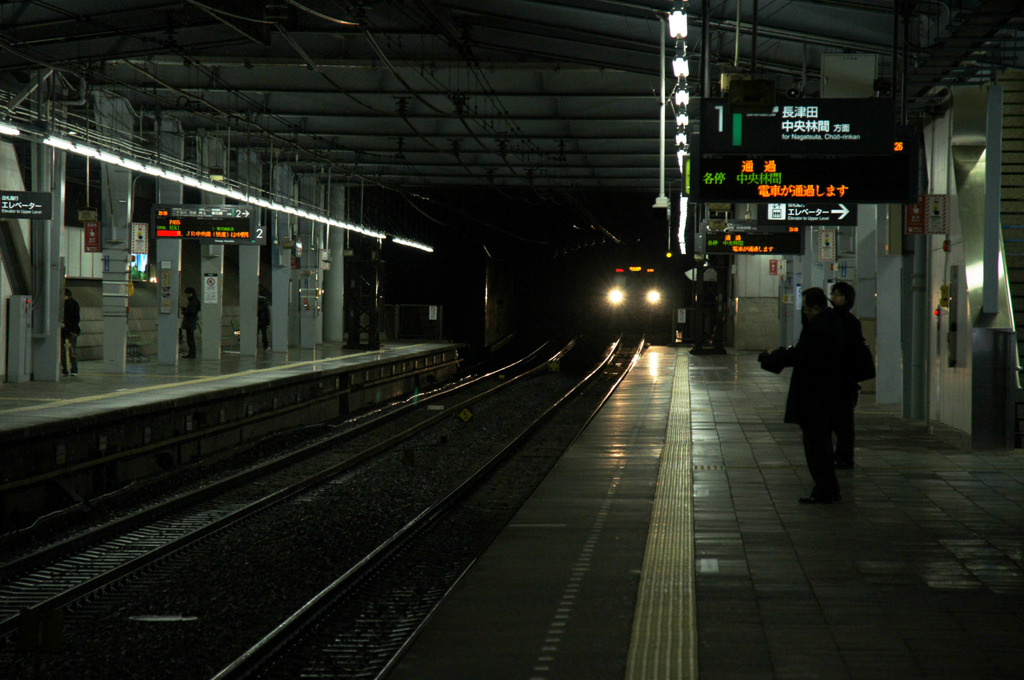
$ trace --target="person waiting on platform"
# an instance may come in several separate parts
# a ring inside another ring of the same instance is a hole
[[[265,351],[269,346],[267,333],[270,322],[270,307],[266,290],[261,287],[257,303],[257,315],[258,333],[262,340],[262,347]]]
[[[836,436],[835,453],[835,468],[840,469],[850,469],[854,467],[854,448],[855,434],[854,411],[858,401],[860,387],[855,376],[851,374],[851,370],[844,370],[841,380],[838,406],[833,425],[833,430]],[[855,363],[851,355],[852,348],[865,345],[861,322],[851,311],[855,301],[856,293],[854,287],[846,282],[841,281],[834,284],[830,291],[830,300],[843,325],[844,333],[844,352],[843,365],[844,369],[852,369]]]
[[[185,334],[188,350],[187,354],[183,355],[183,358],[196,358],[195,331],[198,325],[198,317],[200,309],[200,304],[196,296],[195,290],[191,287],[186,287],[185,292],[187,299],[186,305],[182,307],[182,317],[181,328]]]
[[[72,293],[69,289],[65,289],[64,311],[61,332],[61,366],[63,375],[68,375],[70,366],[70,376],[77,376],[78,371],[77,352],[77,339],[81,333],[80,324],[80,305],[73,297]]]
[[[786,365],[793,367],[784,418],[785,422],[798,424],[801,428],[806,461],[815,485],[809,496],[800,499],[800,503],[833,503],[842,499],[834,467],[834,452],[832,440],[832,424],[839,398],[840,370],[839,357],[844,330],[836,312],[828,308],[828,300],[823,289],[815,287],[804,291],[802,297],[803,327],[796,345],[759,354],[758,359],[764,369],[779,374]]]

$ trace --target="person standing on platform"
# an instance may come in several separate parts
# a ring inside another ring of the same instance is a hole
[[[77,352],[77,339],[81,333],[80,324],[80,306],[69,289],[65,289],[65,295],[63,321],[61,331],[61,366],[63,375],[68,375],[70,366],[70,376],[77,376],[78,371]]]
[[[195,331],[198,325],[198,317],[200,309],[200,304],[196,296],[195,290],[191,287],[186,287],[185,292],[187,299],[186,305],[182,309],[182,320],[181,327],[185,333],[188,351],[182,358],[196,358]]]
[[[854,450],[855,434],[854,411],[858,401],[860,387],[858,383],[850,374],[849,370],[844,370],[840,380],[840,391],[838,405],[834,418],[833,429],[836,438],[835,451],[835,469],[852,469],[854,465]],[[844,351],[865,343],[860,320],[851,311],[857,294],[851,284],[841,281],[834,284],[830,291],[830,301],[842,324],[844,331],[843,345]],[[842,368],[847,369],[853,365],[852,352],[842,351]]]
[[[786,365],[793,367],[784,418],[785,422],[798,424],[801,428],[806,461],[815,485],[810,495],[800,499],[800,503],[834,503],[842,499],[834,467],[834,452],[832,440],[832,424],[839,395],[839,356],[843,334],[842,323],[835,312],[828,307],[828,300],[823,289],[815,287],[805,290],[802,295],[803,327],[796,345],[760,354],[758,358],[763,368],[779,374]]]
[[[257,312],[258,334],[262,340],[262,347],[265,351],[269,347],[268,336],[267,334],[270,321],[270,305],[266,294],[266,290],[261,288],[257,304]]]

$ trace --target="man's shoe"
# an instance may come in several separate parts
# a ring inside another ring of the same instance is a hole
[[[834,497],[826,497],[812,496],[800,498],[798,503],[805,504],[832,504],[840,501],[842,496],[838,495]]]
[[[77,371],[73,371],[69,374],[72,376],[76,376],[78,375]]]
[[[840,461],[836,460],[834,464],[834,469],[845,470],[853,469],[854,465],[853,461]]]

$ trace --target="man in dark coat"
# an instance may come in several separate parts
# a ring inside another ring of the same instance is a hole
[[[195,331],[198,324],[198,316],[200,309],[200,304],[197,298],[194,288],[188,286],[185,290],[187,300],[185,305],[182,309],[182,320],[181,327],[185,333],[188,350],[187,354],[182,358],[196,358]]]
[[[833,431],[836,435],[835,454],[835,468],[840,469],[852,469],[854,465],[854,449],[855,435],[854,410],[858,401],[860,386],[847,370],[843,370],[840,380],[840,391],[838,404],[833,424]],[[830,300],[844,328],[843,347],[840,354],[844,368],[852,365],[852,349],[857,345],[864,344],[864,340],[861,321],[851,312],[857,294],[851,284],[841,281],[833,285],[830,291]]]
[[[77,339],[81,333],[80,324],[80,305],[73,297],[72,293],[69,289],[65,289],[65,295],[63,321],[61,329],[61,366],[63,375],[67,376],[70,362],[70,376],[77,376]]]
[[[832,438],[832,423],[839,395],[839,353],[843,335],[841,323],[836,313],[830,309],[823,288],[810,288],[802,293],[803,328],[796,345],[760,355],[759,360],[766,369],[778,372],[785,366],[793,366],[784,420],[799,425],[802,431],[805,457],[814,485],[810,496],[800,499],[800,503],[834,503],[841,499],[839,484],[835,474]]]
[[[265,351],[269,346],[267,333],[270,322],[271,311],[266,291],[261,288],[257,302],[257,311],[258,341],[261,337],[262,343],[262,347]]]

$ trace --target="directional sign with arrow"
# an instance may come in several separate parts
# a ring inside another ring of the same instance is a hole
[[[205,241],[209,243],[266,245],[266,230],[256,222],[254,211],[249,208],[230,205],[156,205],[153,210],[153,221],[158,238],[176,238]]]
[[[855,226],[857,221],[857,205],[840,203],[768,203],[757,204],[758,218],[759,225],[789,225],[812,224],[842,226]]]

